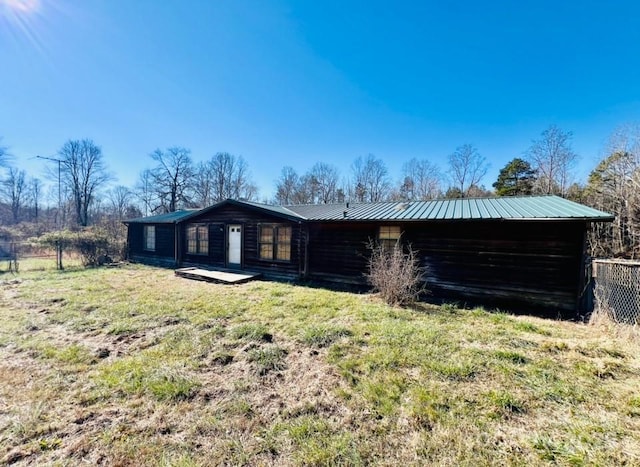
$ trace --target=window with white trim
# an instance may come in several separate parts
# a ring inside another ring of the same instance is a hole
[[[144,245],[144,250],[151,251],[156,251],[156,232],[155,225],[145,225],[143,229]]]

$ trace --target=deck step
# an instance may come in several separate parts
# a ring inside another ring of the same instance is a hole
[[[193,267],[175,269],[175,274],[178,276],[190,279],[207,281],[212,282],[228,284],[240,284],[257,278],[262,275],[258,273],[240,272],[233,272],[214,270],[210,270]]]

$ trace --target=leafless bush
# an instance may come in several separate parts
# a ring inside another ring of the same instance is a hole
[[[375,292],[379,293],[382,299],[389,305],[400,305],[404,306],[413,304],[418,300],[421,294],[426,293],[426,289],[423,278],[425,271],[420,265],[417,253],[409,244],[405,250],[399,241],[392,246],[377,243],[370,239],[367,247],[371,252],[368,264],[368,271],[366,275]]]

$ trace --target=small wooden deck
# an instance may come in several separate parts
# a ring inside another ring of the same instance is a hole
[[[238,284],[250,281],[261,276],[259,273],[235,272],[216,270],[210,270],[193,267],[175,269],[175,274],[178,276],[190,279],[229,284]]]

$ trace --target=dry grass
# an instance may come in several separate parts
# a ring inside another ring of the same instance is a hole
[[[21,465],[66,464],[149,465],[357,465],[361,464],[514,465],[632,465],[640,463],[640,355],[637,341],[618,336],[609,328],[449,307],[389,308],[374,297],[258,281],[234,287],[177,279],[171,271],[135,266],[107,269],[32,270],[23,262],[20,275],[0,275],[0,463]]]
[[[590,317],[589,324],[598,328],[607,334],[614,335],[619,339],[626,340],[640,344],[640,328],[639,324],[631,325],[619,323],[613,318],[611,311],[604,309],[596,308]]]

